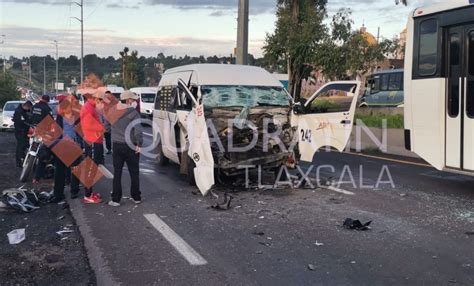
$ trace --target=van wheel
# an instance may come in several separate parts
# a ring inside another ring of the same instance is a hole
[[[169,160],[163,153],[162,147],[162,143],[160,142],[157,147],[156,149],[157,151],[157,158],[156,156],[157,161],[160,166],[165,166],[169,164]]]
[[[196,166],[194,160],[192,160],[188,155],[187,174],[187,178],[188,182],[191,186],[195,186],[196,184],[194,174],[194,169]]]

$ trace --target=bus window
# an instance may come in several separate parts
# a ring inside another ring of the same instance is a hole
[[[467,88],[468,94],[466,94],[466,104],[467,114],[470,118],[474,118],[474,80],[468,80],[468,86]],[[468,48],[469,46],[468,55],[468,61],[469,59],[468,68],[468,72],[470,76],[474,76],[474,31],[469,32],[468,42]]]
[[[469,35],[469,50],[468,54],[469,62],[469,74],[472,76],[474,76],[474,31],[471,31]]]
[[[419,45],[418,66],[418,74],[421,76],[431,76],[435,74],[437,69],[437,54],[438,46],[437,19],[429,19],[421,22],[420,27]]]
[[[459,94],[460,88],[459,84],[460,70],[460,47],[461,40],[459,34],[455,33],[449,35],[449,60],[449,75],[451,79],[449,85],[450,90],[448,93],[448,113],[450,117],[457,117],[459,114]]]
[[[389,80],[389,74],[386,74],[381,76],[382,80],[381,81],[381,85],[380,90],[382,91],[386,91],[388,90]]]
[[[377,93],[380,92],[380,76],[377,76],[373,78],[371,84],[371,94]]]
[[[392,91],[396,91],[401,90],[402,82],[402,73],[392,73],[394,74],[390,74],[389,86],[389,90]]]

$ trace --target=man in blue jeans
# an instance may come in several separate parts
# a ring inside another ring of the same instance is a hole
[[[131,177],[131,199],[136,204],[141,204],[141,197],[139,177],[139,161],[141,149],[143,142],[142,128],[140,123],[135,124],[128,135],[126,130],[135,120],[140,119],[140,115],[136,109],[138,96],[130,91],[124,91],[120,97],[121,101],[125,102],[125,106],[119,103],[117,108],[126,108],[121,116],[112,126],[112,140],[114,173],[112,199],[109,203],[110,206],[116,207],[120,206],[120,202],[122,198],[122,185],[121,181],[124,164],[126,163]],[[129,141],[134,145],[132,149],[127,143],[127,136]]]

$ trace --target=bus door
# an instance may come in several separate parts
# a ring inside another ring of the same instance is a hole
[[[446,166],[450,168],[454,168],[471,171],[474,171],[474,69],[474,25],[465,25],[448,28],[447,33],[447,93],[446,136]]]

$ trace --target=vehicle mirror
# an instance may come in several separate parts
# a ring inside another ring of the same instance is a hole
[[[293,109],[294,113],[297,114],[302,114],[303,112],[303,105],[299,102],[298,102],[294,104]]]

